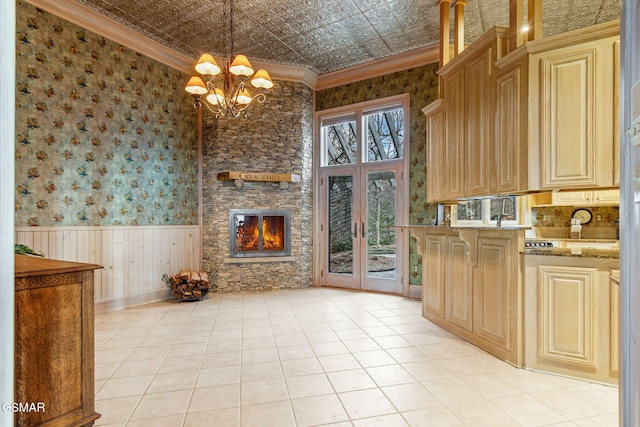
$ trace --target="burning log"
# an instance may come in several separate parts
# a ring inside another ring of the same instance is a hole
[[[185,270],[180,270],[180,272],[171,276],[164,274],[162,280],[166,283],[167,287],[171,288],[173,295],[177,298],[179,302],[186,301],[200,301],[210,289],[210,282],[208,272],[200,272]]]

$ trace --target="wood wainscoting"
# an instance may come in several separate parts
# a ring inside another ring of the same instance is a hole
[[[171,275],[183,269],[199,271],[201,267],[201,239],[200,226],[82,227],[20,227],[15,229],[15,242],[26,245],[52,259],[103,265],[104,269],[96,271],[94,286],[96,314],[120,309],[131,306],[172,298],[171,293],[162,280],[162,274]]]

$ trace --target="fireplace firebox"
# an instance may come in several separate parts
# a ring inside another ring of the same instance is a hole
[[[291,252],[290,241],[290,214],[288,210],[259,209],[230,209],[229,214],[229,231],[230,257],[235,258],[262,257],[276,257],[289,256]]]

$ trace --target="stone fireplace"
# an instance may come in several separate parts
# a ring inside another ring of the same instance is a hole
[[[257,209],[230,209],[229,214],[229,254],[231,258],[276,257],[289,256],[291,252],[290,235],[290,214],[288,210]]]
[[[277,81],[266,103],[257,105],[246,119],[217,118],[202,111],[202,219],[203,253],[202,270],[212,273],[212,292],[250,292],[307,287],[313,285],[313,185],[312,181],[313,91],[301,83]],[[260,242],[260,233],[270,232],[282,221],[269,218],[273,212],[287,211],[289,219],[289,234],[285,238],[284,251],[273,248],[279,245],[276,241]],[[240,237],[244,239],[245,249],[234,253],[231,245]],[[283,185],[281,175],[300,177]],[[228,172],[241,171],[242,184]],[[244,212],[242,218],[232,218],[239,208]],[[273,182],[256,180],[274,178]],[[253,227],[253,232],[247,233],[248,226]],[[257,224],[258,238],[254,240],[256,229]]]

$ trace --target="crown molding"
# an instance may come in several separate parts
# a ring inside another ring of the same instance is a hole
[[[193,74],[193,65],[197,59],[188,56],[169,48],[155,40],[123,24],[108,17],[85,5],[72,0],[24,0],[29,4],[46,11],[140,53],[166,65],[188,74]],[[275,64],[253,61],[254,65],[258,67],[268,69],[269,73],[274,80],[300,82],[315,90],[317,75],[307,68]]]
[[[178,52],[149,37],[74,0],[24,0],[30,4],[129,48],[161,63],[188,74],[193,74],[193,65],[197,59]],[[439,46],[435,44],[373,61],[319,76],[308,68],[256,61],[252,61],[257,68],[266,68],[274,80],[300,82],[314,90],[320,90],[368,79],[432,63],[439,61]]]
[[[341,70],[321,75],[317,78],[316,90],[321,90],[381,76],[433,63],[439,61],[439,48],[438,44],[435,44],[412,50],[396,55],[376,60]]]

